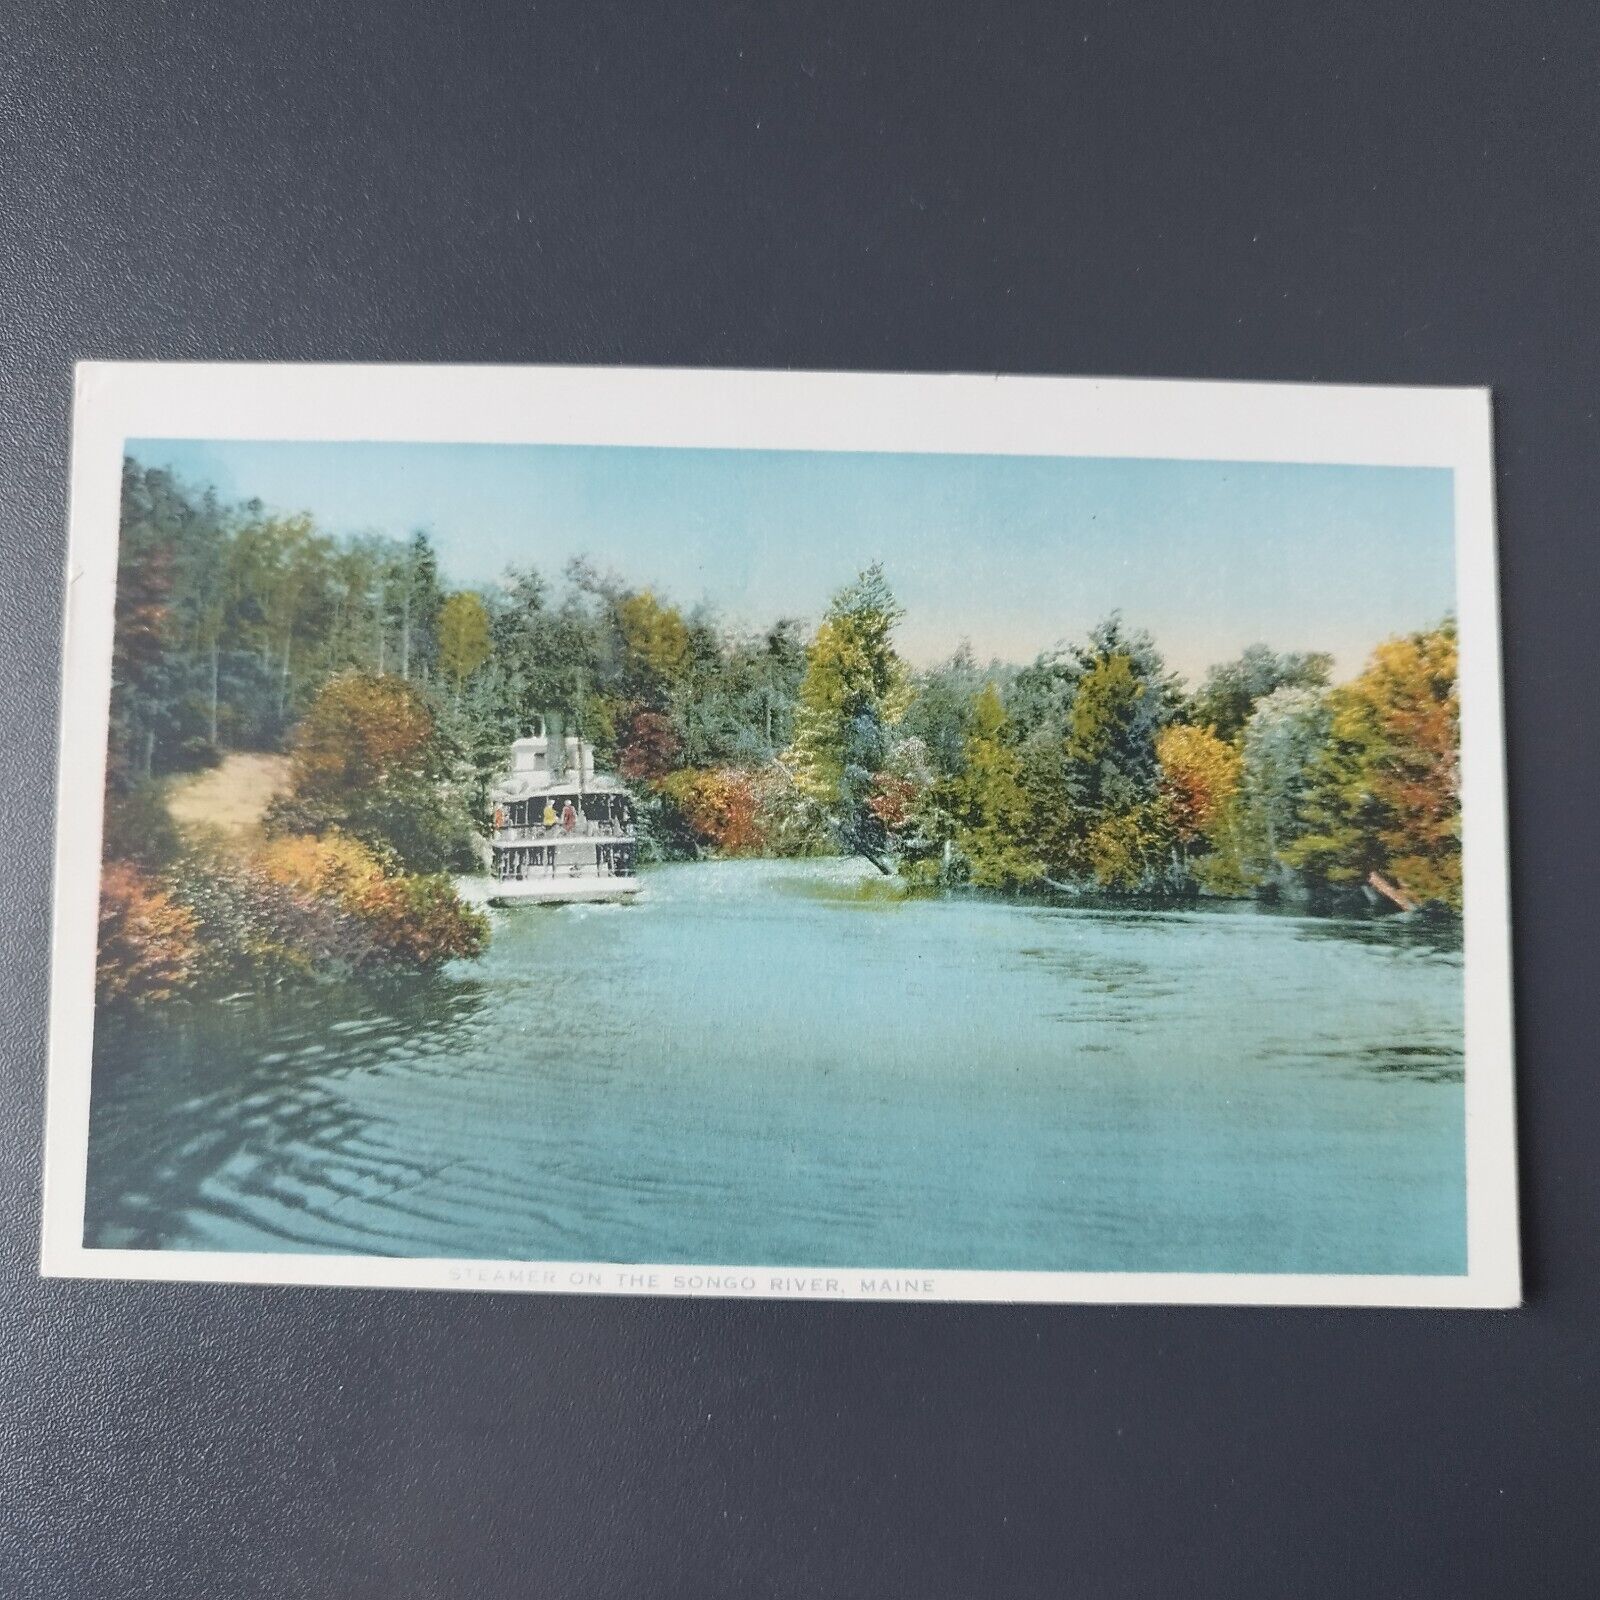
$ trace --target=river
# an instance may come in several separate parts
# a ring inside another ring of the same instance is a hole
[[[1462,1273],[1466,1265],[1461,953],[1436,935],[1393,921],[1283,916],[1242,904],[1175,910],[1046,906],[965,896],[908,899],[860,862],[725,861],[651,868],[639,905],[498,910],[488,956],[430,980],[376,990],[345,986],[203,1005],[135,1024],[103,1021],[97,1043],[85,1240],[103,1246],[535,1259],[919,1268]]]

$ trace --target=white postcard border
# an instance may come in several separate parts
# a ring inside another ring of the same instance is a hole
[[[76,373],[61,725],[41,1270],[46,1276],[480,1290],[825,1299],[1508,1307],[1520,1303],[1505,777],[1490,405],[1487,390],[1086,379],[555,367],[395,366],[82,362]],[[1457,1276],[929,1271],[893,1268],[443,1260],[310,1254],[99,1249],[83,1245],[99,870],[122,452],[129,438],[173,438],[535,443],[1079,456],[1444,467],[1454,471],[1462,739],[1468,1273]]]

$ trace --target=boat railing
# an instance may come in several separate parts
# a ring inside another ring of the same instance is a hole
[[[559,820],[556,824],[504,825],[494,829],[493,837],[496,843],[557,842],[566,838],[580,838],[633,839],[632,825],[604,820],[578,819],[570,829],[563,827]]]

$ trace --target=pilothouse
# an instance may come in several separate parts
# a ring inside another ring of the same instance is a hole
[[[641,889],[635,873],[637,849],[632,798],[615,777],[595,771],[592,745],[571,734],[554,746],[542,719],[536,719],[531,734],[513,743],[510,773],[492,794],[491,902],[498,904],[625,900]]]

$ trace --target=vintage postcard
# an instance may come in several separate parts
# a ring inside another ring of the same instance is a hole
[[[43,1270],[60,1275],[541,1291],[1001,1301],[1152,1301],[1507,1306],[1519,1301],[1507,871],[1489,400],[1484,391],[709,371],[89,363],[77,375],[59,811]]]

